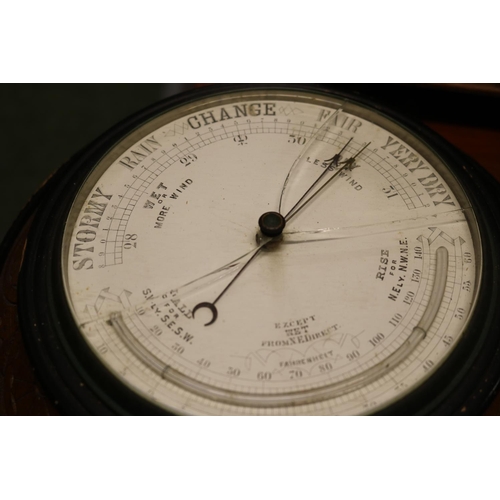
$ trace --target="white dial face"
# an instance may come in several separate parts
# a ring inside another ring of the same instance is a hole
[[[463,333],[477,293],[480,261],[477,225],[464,193],[439,158],[404,129],[373,112],[343,100],[299,92],[262,90],[221,95],[180,107],[154,119],[132,133],[105,156],[89,176],[75,201],[66,226],[64,272],[66,293],[81,333],[100,360],[117,378],[145,398],[170,411],[185,414],[361,414],[377,411],[412,391],[442,364]],[[259,231],[258,218],[266,212],[280,212],[287,220],[282,234],[270,240]],[[334,177],[317,195],[313,192]],[[288,214],[307,191],[294,213]]]

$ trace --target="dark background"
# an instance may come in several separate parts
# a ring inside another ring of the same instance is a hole
[[[120,120],[152,103],[181,91],[193,88],[195,84],[3,84],[0,88],[0,241],[21,209],[46,178],[75,153]],[[448,85],[409,85],[343,84],[336,87],[367,95],[413,118],[423,121],[483,165],[500,180],[500,86],[495,84],[475,85],[468,84]]]

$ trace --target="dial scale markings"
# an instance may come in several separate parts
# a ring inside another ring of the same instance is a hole
[[[202,149],[208,144],[204,136],[200,135],[192,139],[193,143],[185,138],[185,142],[162,154],[157,158],[152,157],[142,162],[141,167],[142,171],[132,183],[128,185],[126,192],[122,195],[115,211],[110,217],[111,221],[107,231],[105,251],[105,265],[115,265],[123,263],[123,246],[127,225],[131,215],[141,198],[160,175],[186,155]],[[420,196],[405,178],[405,172],[399,173],[400,165],[390,164],[388,159],[375,153],[368,148],[363,158],[365,162],[382,175],[396,190],[410,210],[424,206]],[[249,123],[249,129],[241,132],[251,135],[267,133],[286,135],[299,132],[309,139],[314,136],[315,129],[311,127],[303,127],[312,129],[307,132],[288,127],[275,130],[268,128],[266,132],[258,129],[252,129]],[[213,136],[208,145],[222,140],[233,139],[240,134],[240,130],[237,126],[224,126],[224,128],[213,130],[204,134]],[[327,131],[320,139],[323,143],[338,147],[342,144],[342,132],[336,134],[332,131]],[[353,141],[352,146],[346,150],[348,154],[354,154],[362,145]],[[172,156],[172,150],[177,150],[180,152]],[[150,168],[156,166],[155,170]]]

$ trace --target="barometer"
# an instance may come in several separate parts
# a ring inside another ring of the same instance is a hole
[[[359,96],[304,86],[211,86],[161,102],[121,123],[68,162],[47,185],[28,236],[19,283],[19,318],[25,344],[40,380],[59,412],[70,414],[337,415],[356,414],[475,414],[483,412],[495,394],[499,377],[499,186],[477,165],[422,126]]]

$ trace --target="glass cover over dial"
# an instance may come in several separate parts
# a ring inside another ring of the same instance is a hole
[[[66,223],[63,246],[65,293],[82,336],[105,367],[140,396],[169,411],[184,414],[360,414],[376,412],[403,397],[432,375],[451,353],[465,329],[479,286],[481,258],[477,223],[466,196],[451,171],[432,150],[402,126],[372,109],[343,99],[301,91],[260,89],[228,92],[178,106],[144,123],[112,148],[89,174],[74,202]]]

